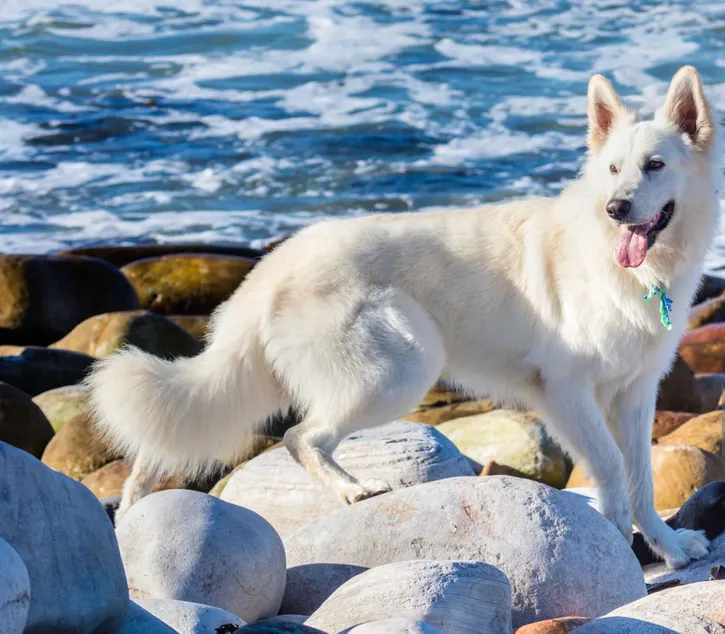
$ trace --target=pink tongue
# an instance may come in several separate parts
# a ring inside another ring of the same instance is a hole
[[[635,227],[624,227],[617,241],[616,248],[616,258],[621,267],[639,267],[644,261],[647,251],[647,232],[650,225],[646,225]]]

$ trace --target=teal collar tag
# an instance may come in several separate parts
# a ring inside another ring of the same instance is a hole
[[[673,303],[672,299],[668,297],[665,289],[657,285],[653,285],[648,294],[644,296],[644,301],[647,302],[658,294],[660,298],[660,303],[659,305],[661,322],[667,330],[671,330],[672,326],[670,318],[670,314]]]

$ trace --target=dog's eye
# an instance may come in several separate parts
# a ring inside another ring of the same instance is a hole
[[[617,174],[618,172],[618,170],[616,166],[612,164],[610,164],[609,169],[610,173],[613,174]]]
[[[657,159],[652,159],[647,163],[646,167],[646,171],[655,171],[663,168],[664,164],[661,160]]]

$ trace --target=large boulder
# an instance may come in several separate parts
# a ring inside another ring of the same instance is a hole
[[[723,433],[725,426],[725,412],[718,410],[689,419],[670,433],[657,439],[659,445],[673,444],[691,445],[718,455],[722,454]]]
[[[702,412],[710,412],[719,408],[719,404],[721,399],[725,393],[725,374],[713,373],[703,373],[695,375],[701,400],[701,408]]]
[[[171,490],[151,494],[131,507],[117,528],[117,535],[127,574],[131,595],[135,599],[153,598],[182,600],[214,606],[228,611],[249,622],[277,615],[284,594],[286,574],[285,555],[281,540],[272,527],[256,513],[199,492],[180,490]]]
[[[393,563],[374,568],[355,577],[336,590],[305,623],[327,632],[339,632],[369,621],[401,616],[422,621],[439,628],[459,634],[511,634],[511,587],[505,575],[495,567],[481,562],[414,560]]]
[[[124,570],[113,528],[103,508],[86,488],[63,475],[55,472],[28,454],[4,443],[0,443],[0,529],[0,536],[16,550],[25,564],[30,578],[31,596],[25,634],[95,634],[118,631],[123,623],[128,605],[128,592]]]
[[[198,340],[183,328],[165,317],[148,311],[126,311],[92,316],[77,326],[66,336],[52,345],[52,347],[77,351],[99,358],[104,358],[126,346],[133,346],[159,357],[169,359],[194,356],[200,352],[202,347]]]
[[[512,410],[502,409],[478,415],[457,419],[440,424],[437,429],[454,443],[462,453],[483,467],[492,460],[499,464],[511,467],[528,477],[558,488],[565,486],[569,473],[569,467],[563,450],[547,434],[544,424],[533,415]]]
[[[74,256],[60,257],[56,256],[0,255],[0,344],[24,344],[47,345],[67,334],[79,323],[90,316],[101,313],[122,310],[131,310],[138,307],[138,300],[132,286],[116,267],[98,259]]]
[[[191,602],[165,599],[140,599],[135,602],[143,609],[169,626],[179,634],[232,634],[246,624],[244,620],[229,612],[216,607]]]
[[[402,617],[372,621],[362,624],[345,631],[343,634],[443,634],[441,630],[425,622]]]
[[[675,412],[664,410],[656,410],[652,432],[652,442],[658,442],[660,438],[670,433],[697,415],[689,412]]]
[[[352,434],[342,441],[332,455],[341,467],[360,479],[383,479],[395,489],[454,476],[475,475],[472,467],[451,442],[435,429],[425,425],[403,422],[395,422]],[[342,503],[336,494],[315,479],[296,463],[285,448],[281,447],[264,453],[250,461],[232,475],[221,494],[221,499],[253,510],[267,519],[281,535],[287,536],[316,518],[340,510]]]
[[[714,323],[696,329],[684,334],[680,342],[679,353],[688,365],[692,368],[695,373],[725,373],[725,323]]]
[[[178,632],[143,608],[134,601],[130,601],[124,624],[119,634],[178,634]]]
[[[53,429],[50,423],[38,406],[33,402],[29,396],[20,390],[8,384],[0,382],[0,441],[6,442],[27,452],[37,457],[41,456],[46,446],[53,436]]]
[[[314,521],[285,540],[289,567],[332,563],[369,567],[414,559],[447,559],[479,561],[492,564],[505,573],[512,585],[513,623],[515,627],[538,620],[573,615],[588,617],[598,616],[645,595],[646,591],[641,569],[628,544],[613,525],[580,499],[532,481],[502,475],[483,478],[453,478],[403,489],[357,503]]]
[[[30,581],[27,569],[16,550],[0,537],[0,631],[4,634],[21,634],[25,626],[30,603]]]
[[[688,321],[687,330],[694,330],[700,327],[715,323],[725,322],[725,293],[720,293],[718,296],[710,298],[692,307]]]
[[[82,385],[69,385],[50,390],[37,395],[33,398],[33,402],[39,407],[47,418],[56,433],[62,428],[65,423],[79,415],[90,415],[90,407],[87,389]]]
[[[682,357],[678,354],[675,358],[671,369],[661,381],[659,387],[656,408],[662,410],[690,412],[699,414],[701,410],[701,402],[699,390],[694,371]]]
[[[125,266],[122,270],[136,290],[142,307],[160,314],[209,314],[232,294],[256,264],[256,260],[250,258],[201,254],[179,254],[139,260]]]
[[[32,396],[60,387],[76,384],[83,380],[95,359],[85,354],[64,350],[59,350],[35,347],[26,347],[18,354],[14,356],[0,356],[0,380],[12,385]]]

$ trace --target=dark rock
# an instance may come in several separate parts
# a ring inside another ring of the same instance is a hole
[[[34,347],[26,347],[20,355],[0,357],[0,380],[12,385],[32,396],[60,387],[77,384],[84,378],[95,359],[87,355],[72,351]]]
[[[671,369],[660,383],[656,409],[685,412],[700,413],[701,409],[701,403],[698,385],[693,370],[681,356],[677,355]]]
[[[39,458],[52,438],[54,433],[51,424],[40,409],[27,394],[8,384],[0,382],[0,440],[25,451]]]

